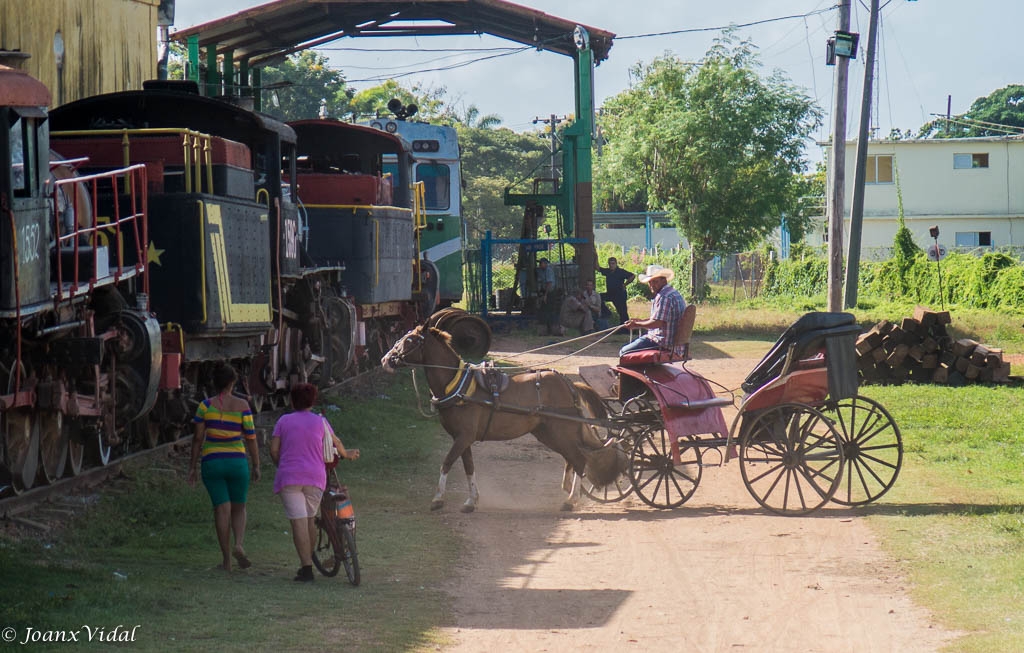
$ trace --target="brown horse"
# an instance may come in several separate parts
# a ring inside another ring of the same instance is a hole
[[[470,496],[462,507],[463,512],[473,512],[479,499],[471,447],[474,442],[512,440],[530,432],[543,444],[563,457],[568,468],[578,476],[587,476],[596,485],[607,485],[619,475],[622,465],[618,452],[603,447],[603,443],[582,419],[592,417],[602,404],[599,397],[586,385],[573,383],[557,372],[549,370],[524,372],[508,378],[508,385],[498,395],[477,383],[472,372],[451,347],[449,335],[433,327],[418,326],[404,336],[381,360],[383,368],[390,372],[402,365],[423,366],[442,425],[455,441],[443,461],[436,495],[431,502],[431,510],[443,507],[447,475],[460,456],[468,479]],[[563,510],[572,510],[578,497],[579,484],[574,476]]]

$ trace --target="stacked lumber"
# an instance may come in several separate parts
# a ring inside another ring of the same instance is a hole
[[[918,306],[911,317],[904,318],[897,324],[884,319],[859,337],[856,344],[858,367],[865,383],[897,383],[905,381],[959,385],[978,382],[991,383],[1007,383],[1010,376],[1010,363],[1003,360],[1003,351],[966,338],[957,339],[950,335],[947,328],[951,321],[949,311],[934,311]]]

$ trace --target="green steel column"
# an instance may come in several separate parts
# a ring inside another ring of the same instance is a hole
[[[219,93],[220,82],[217,67],[217,59],[216,46],[212,44],[207,46],[206,50],[207,60],[207,71],[205,89],[205,96],[210,97],[216,97]]]
[[[222,78],[224,83],[223,92],[223,96],[233,96],[238,95],[234,72],[233,50],[229,49],[224,51],[222,61]]]
[[[252,96],[252,90],[250,84],[249,76],[248,59],[244,58],[239,61],[238,80],[239,78],[238,86],[239,90],[237,95],[244,96]]]
[[[200,57],[198,36],[194,35],[188,37],[187,45],[188,53],[188,57],[187,68],[185,78],[198,83],[200,81],[199,70]]]
[[[596,264],[596,251],[594,245],[592,181],[592,161],[591,154],[594,126],[593,54],[589,42],[589,36],[584,28],[577,26],[573,36],[577,46],[574,60],[576,65],[575,78],[575,89],[576,121],[565,133],[572,131],[575,136],[573,145],[575,182],[575,200],[576,236],[587,241],[576,247],[580,281],[594,279]]]
[[[262,111],[262,97],[261,68],[252,68],[252,82],[254,101],[254,111]]]

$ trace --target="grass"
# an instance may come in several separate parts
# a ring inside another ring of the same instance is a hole
[[[421,419],[412,404],[408,376],[378,388],[372,400],[339,399],[327,412],[348,446],[361,448],[362,458],[341,468],[356,507],[363,586],[352,589],[343,578],[317,580],[311,587],[291,582],[297,562],[281,507],[270,491],[272,468],[251,495],[247,546],[255,568],[228,576],[210,569],[219,558],[205,492],[184,486],[180,457],[148,468],[128,467],[132,480],[117,482],[92,510],[55,535],[37,539],[0,538],[0,627],[65,629],[87,624],[106,627],[139,625],[135,647],[147,650],[322,650],[326,645],[356,651],[422,650],[442,645],[437,627],[451,622],[443,586],[458,559],[460,543],[445,521],[427,510],[444,439],[436,422]],[[890,410],[902,430],[905,446],[904,466],[895,487],[877,502],[859,510],[909,578],[914,600],[929,609],[942,626],[964,632],[948,650],[967,653],[991,653],[1024,649],[1024,501],[1024,388],[973,386],[958,388],[909,385],[863,388]],[[752,356],[761,351],[803,311],[713,304],[699,308],[696,356]],[[956,311],[953,321],[959,332],[1019,353],[1010,334],[1017,317]],[[633,315],[646,315],[646,302],[630,306]],[[879,316],[857,310],[862,324]]]
[[[1024,421],[1024,388],[972,386],[960,388],[906,385],[868,388],[865,393],[886,405],[901,428],[905,447],[904,466],[896,486],[877,504],[865,509],[887,552],[902,563],[913,584],[913,598],[933,611],[946,627],[966,632],[947,649],[969,653],[991,653],[1024,650],[1024,615],[1020,607],[1024,598],[1024,464],[1024,438],[1020,426]]]
[[[134,646],[146,650],[290,651],[323,650],[326,644],[354,652],[407,650],[439,644],[433,627],[448,620],[442,585],[457,556],[460,541],[443,520],[429,513],[441,434],[438,424],[416,416],[410,401],[392,402],[390,396],[412,396],[408,376],[381,391],[387,394],[366,402],[347,399],[328,414],[346,445],[362,449],[360,461],[342,464],[342,479],[350,489],[357,516],[357,540],[364,583],[356,589],[348,584],[343,571],[334,579],[317,578],[311,586],[291,581],[298,562],[281,505],[272,492],[273,467],[264,465],[264,479],[250,491],[246,546],[254,568],[228,575],[212,568],[219,558],[206,491],[188,489],[183,480],[184,455],[158,466],[125,467],[132,482],[120,481],[85,515],[56,535],[38,539],[0,539],[0,566],[4,571],[0,592],[0,625],[16,627],[20,642],[26,628],[64,630],[86,624],[108,628],[139,625]]]

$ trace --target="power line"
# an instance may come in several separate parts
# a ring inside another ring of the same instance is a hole
[[[766,19],[740,24],[730,24],[725,26],[685,29],[661,32],[632,35],[616,36],[615,40],[622,40],[664,36],[691,33],[697,33],[717,31],[721,31],[729,29],[742,28],[793,19],[800,19],[837,10],[838,5],[812,11],[804,14],[792,15]]]

